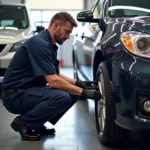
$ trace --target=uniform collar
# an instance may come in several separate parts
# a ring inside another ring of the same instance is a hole
[[[45,31],[48,38],[48,39],[52,45],[55,50],[57,51],[58,50],[58,46],[57,45],[52,43],[52,39],[49,31],[48,30],[47,28]]]

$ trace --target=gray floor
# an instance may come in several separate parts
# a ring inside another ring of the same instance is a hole
[[[102,145],[99,141],[96,130],[95,126],[94,113],[94,102],[90,100],[85,101],[81,100],[78,101],[62,118],[56,125],[55,127],[56,131],[56,135],[54,136],[48,136],[44,137],[41,141],[32,142],[24,141],[20,140],[20,138],[19,134],[15,132],[11,129],[10,124],[13,119],[15,115],[8,113],[3,106],[1,100],[0,101],[0,150],[121,150],[121,149],[125,150],[124,148],[114,149],[107,147],[107,148]],[[139,149],[136,142],[134,145],[132,141],[127,143],[129,146],[128,150],[132,150]],[[65,74],[71,77],[72,77],[72,69],[62,69],[61,71]],[[49,126],[49,122],[45,125]],[[131,147],[135,147],[136,148],[131,148]],[[145,149],[144,146],[143,149]]]

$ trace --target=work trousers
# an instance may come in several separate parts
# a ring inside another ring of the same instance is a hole
[[[66,113],[68,109],[72,107],[77,101],[79,97],[80,96],[76,95],[70,94],[65,91],[57,89],[52,88],[48,86],[43,86],[45,87],[32,87],[25,90],[19,90],[19,89],[15,92],[3,98],[3,103],[7,110],[12,113],[15,114],[20,114],[20,119],[26,127],[27,127],[34,130],[39,129],[42,125],[48,121],[52,124],[55,125],[60,118]]]

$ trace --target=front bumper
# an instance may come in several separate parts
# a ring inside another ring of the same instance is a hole
[[[115,119],[115,123],[123,128],[127,129],[131,131],[139,132],[150,131],[150,122],[148,120],[140,118],[137,116],[134,117],[136,118],[131,118],[126,116],[118,115],[116,121]]]
[[[129,54],[123,61],[117,61],[120,63],[114,64],[113,65],[113,72],[116,74],[113,74],[113,82],[116,86],[117,89],[115,93],[113,93],[113,99],[116,105],[116,118],[115,122],[120,126],[127,129],[134,131],[141,131],[150,130],[150,114],[142,115],[140,115],[138,105],[138,93],[142,92],[150,95],[150,60],[140,58],[133,56]]]
[[[13,52],[9,53],[5,54],[7,55],[1,56],[0,57],[0,68],[8,68],[8,66],[15,53],[16,52]]]

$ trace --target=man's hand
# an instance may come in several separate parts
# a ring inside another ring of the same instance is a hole
[[[99,101],[101,98],[101,93],[99,91],[91,89],[92,90],[83,90],[81,96],[85,97],[87,99],[95,99],[93,100]]]
[[[86,90],[91,89],[96,89],[99,87],[97,86],[95,81],[83,81],[77,80],[75,84],[75,85],[84,89],[88,89]]]

